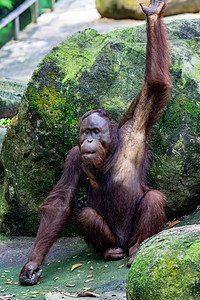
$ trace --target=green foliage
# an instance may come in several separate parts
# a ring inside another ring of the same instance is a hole
[[[0,9],[6,9],[10,10],[14,7],[13,6],[12,0],[0,0]]]
[[[0,127],[8,127],[11,121],[11,119],[2,118],[1,120],[0,118]]]
[[[0,240],[6,240],[7,238],[7,236],[5,234],[1,233],[0,234]]]

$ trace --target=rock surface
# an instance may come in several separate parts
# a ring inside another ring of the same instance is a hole
[[[77,125],[78,119],[85,111],[95,108],[104,108],[117,122],[133,98],[139,91],[143,82],[145,54],[145,26],[140,27],[118,30],[102,35],[90,29],[78,33],[56,47],[44,58],[35,71],[19,106],[17,115],[13,120],[7,132],[2,149],[2,161],[0,169],[0,196],[1,206],[0,216],[1,230],[7,233],[16,234],[33,234],[36,227],[36,212],[39,205],[57,181],[60,175],[66,153],[70,148],[76,144],[78,130]],[[154,128],[154,137],[152,141],[153,159],[150,169],[149,178],[149,184],[155,188],[161,189],[167,196],[166,210],[169,217],[185,214],[195,209],[199,205],[200,139],[199,106],[200,84],[199,78],[200,48],[200,22],[196,20],[190,21],[182,20],[167,23],[170,42],[172,46],[171,55],[171,73],[173,86],[171,102],[161,120]]]
[[[140,7],[140,2],[144,3],[147,7],[149,5],[149,1],[147,0],[140,1],[136,0],[96,0],[96,7],[101,16],[104,17],[119,19],[127,18],[131,18],[139,20],[141,20],[145,19],[145,16]],[[200,10],[200,4],[199,0],[192,0],[194,1],[186,0],[168,0],[167,2],[167,6],[165,10],[165,16],[170,16],[178,14],[187,13],[192,13],[199,12]]]
[[[0,109],[1,107],[0,114],[0,119],[3,118],[12,118],[14,115],[16,111],[18,105],[21,99],[26,86],[24,82],[19,82],[0,78]]]
[[[131,267],[128,278],[127,287],[127,300],[133,300],[140,299],[157,300],[178,299],[176,300],[200,299],[200,289],[199,284],[200,272],[199,268],[200,254],[200,225],[191,225],[164,231],[153,237],[144,241],[141,246]]]
[[[26,86],[27,85],[23,82],[19,82],[7,79],[4,79],[0,78],[0,119],[6,118],[12,118],[14,115],[16,111]],[[0,127],[0,151],[2,146],[3,141],[6,131],[6,127]]]

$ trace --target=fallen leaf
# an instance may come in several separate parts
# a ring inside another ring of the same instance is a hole
[[[105,268],[109,267],[107,266],[109,265],[105,265]]]
[[[74,284],[66,284],[67,287],[74,287],[76,285]]]
[[[77,298],[78,297],[96,297],[97,298],[101,296],[97,294],[92,292],[85,292],[78,294]]]
[[[83,265],[84,264],[76,263],[78,264],[74,264],[71,269],[71,272],[75,269]]]
[[[55,277],[54,280],[55,281],[59,279],[59,277]]]
[[[90,249],[87,249],[86,251],[87,253],[90,252]]]
[[[84,271],[78,270],[79,273],[84,273]]]
[[[92,275],[88,275],[87,278],[90,278],[95,276],[91,274]]]
[[[93,279],[89,279],[85,281],[85,283],[95,280]]]
[[[174,222],[170,222],[168,226],[168,230],[169,229],[173,227],[177,224],[181,222],[179,221],[172,221]]]
[[[12,281],[6,281],[8,282],[4,282],[4,284],[12,284]]]
[[[123,264],[119,266],[117,267],[120,268],[121,268],[125,265]]]

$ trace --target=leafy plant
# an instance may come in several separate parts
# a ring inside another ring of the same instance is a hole
[[[11,121],[11,119],[7,119],[3,118],[1,119],[0,120],[0,127],[8,127]]]
[[[10,10],[14,7],[13,6],[12,0],[0,0],[0,9],[6,9]]]

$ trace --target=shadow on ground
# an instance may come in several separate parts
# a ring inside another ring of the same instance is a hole
[[[33,238],[21,237],[8,238],[0,236],[0,299],[39,299],[72,299],[77,298],[77,295],[86,291],[93,292],[99,295],[98,299],[126,299],[125,294],[125,288],[129,270],[126,265],[128,258],[118,261],[106,262],[79,238],[64,238],[57,241],[52,248],[46,258],[43,267],[43,273],[39,284],[29,287],[20,285],[18,281],[18,276],[21,268],[25,262],[31,246],[33,242]],[[83,264],[76,268],[71,273],[71,268],[76,264]],[[84,299],[91,299],[91,297],[85,297]]]

